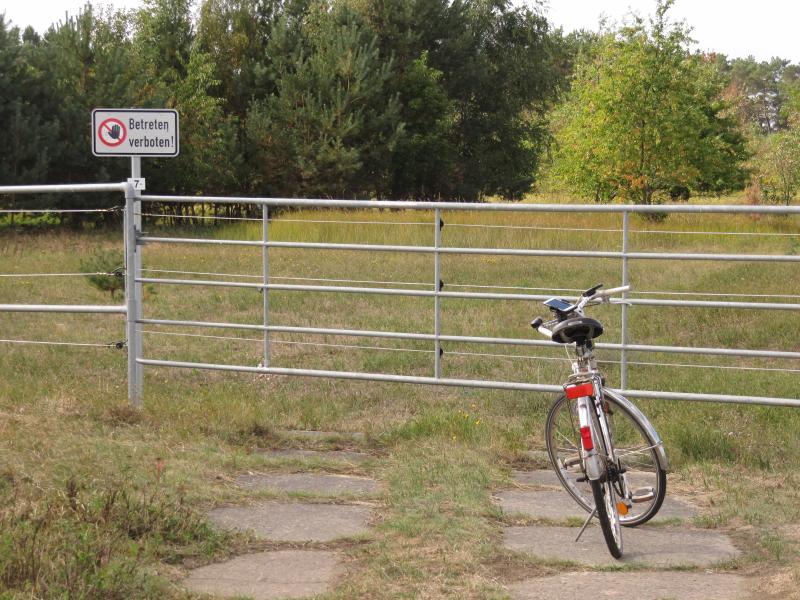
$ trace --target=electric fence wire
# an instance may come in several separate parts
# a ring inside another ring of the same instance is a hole
[[[562,362],[573,360],[570,358],[552,357],[548,357],[532,355],[520,355],[496,353],[460,352],[462,351],[448,351],[444,354],[448,356],[462,356],[485,357],[500,358],[521,359],[534,360],[557,361]]]
[[[761,294],[663,291],[641,291],[637,290],[634,294],[641,295],[711,297],[762,298],[800,299],[800,295],[784,294]],[[419,282],[408,282],[301,277],[270,276],[270,279],[285,281],[301,281],[331,283],[349,283],[375,285],[418,286],[425,288],[433,287],[431,283]],[[448,283],[446,287],[470,289],[483,289],[578,293],[584,290],[575,288],[550,288],[518,286],[467,284],[458,284]],[[211,272],[205,272],[159,269],[141,269],[142,272],[155,273],[189,275],[255,279],[263,280],[263,276],[257,275]],[[120,276],[120,272],[87,272],[85,273],[14,273],[0,274],[0,277],[11,278],[61,277],[75,277],[99,275],[104,276]]]
[[[416,221],[411,222],[391,221],[374,221],[326,220],[288,219],[281,218],[276,219],[276,223],[304,223],[327,224],[347,224],[360,225],[364,224],[392,226],[396,225],[411,226],[434,226],[434,222]]]
[[[366,224],[379,225],[387,225],[434,226],[433,222],[422,222],[370,221],[332,220],[308,219],[294,219],[280,218],[278,219],[271,219],[271,223],[302,223],[325,224],[337,224],[360,225]],[[221,220],[259,222],[263,222],[263,218],[247,217],[229,217],[209,215],[174,215],[163,213],[135,213],[138,215],[150,217],[161,218],[192,219]]]
[[[625,231],[620,228],[577,228],[509,225],[470,224],[462,223],[447,223],[447,227],[524,230],[545,231],[582,232],[615,233],[622,233]],[[731,232],[664,230],[646,230],[630,229],[628,233],[637,234],[658,234],[681,235],[715,235],[738,236],[759,236],[798,237],[800,233],[758,232]]]
[[[343,283],[353,283],[410,286],[422,286],[433,287],[433,284],[420,282],[406,282],[384,281],[340,279],[322,278],[315,278],[293,277],[270,276],[270,279],[281,280],[307,281],[320,282]],[[202,272],[153,269],[142,269],[142,272],[173,274],[210,276],[225,277],[248,278],[263,280],[263,275],[236,274],[224,273]]]
[[[331,347],[350,349],[379,350],[403,352],[428,353],[434,353],[434,350],[389,347],[360,345],[337,344],[312,342],[301,342],[285,340],[270,340],[270,344]],[[150,330],[143,330],[142,334],[148,334],[169,336],[199,338],[222,340],[254,342],[263,343],[264,338],[250,338],[230,336],[215,336],[200,334],[191,334],[172,332],[161,332]]]
[[[217,220],[238,221],[262,222],[263,218],[245,217],[229,217],[210,215],[177,215],[162,213],[135,213],[135,216],[142,216],[158,218],[179,219]]]
[[[636,290],[633,294],[640,295],[710,297],[763,298],[800,299],[800,295],[782,294],[758,294],[736,293],[657,291],[644,291]],[[349,283],[383,285],[434,287],[431,283],[421,282],[407,282],[324,278],[270,276],[270,280],[293,281],[302,281],[336,283]],[[574,288],[533,287],[523,286],[495,285],[463,284],[447,283],[446,287],[454,288],[510,290],[552,292],[564,292],[579,293],[585,290]],[[142,272],[223,277],[240,278],[247,278],[263,280],[263,275],[258,275],[174,270],[158,269],[142,269]]]
[[[775,372],[798,373],[800,369],[777,368],[767,367],[751,367],[728,365],[687,364],[679,363],[645,362],[639,361],[627,361],[627,365],[647,366],[691,368],[705,368],[725,370],[755,371],[766,372]],[[609,360],[600,360],[599,363],[604,364],[621,364],[621,361]]]

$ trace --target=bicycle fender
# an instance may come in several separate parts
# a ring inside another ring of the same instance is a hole
[[[606,393],[627,410],[639,421],[655,449],[662,467],[665,471],[669,471],[669,462],[664,447],[663,442],[653,426],[639,408],[626,398],[616,391],[608,388],[604,388],[604,393]]]

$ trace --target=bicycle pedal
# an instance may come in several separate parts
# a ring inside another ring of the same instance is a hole
[[[581,483],[586,482],[589,480],[588,477],[584,476],[582,477],[580,477],[576,478],[576,482]]]
[[[630,500],[634,503],[640,503],[652,501],[655,497],[655,490],[651,487],[646,488],[641,488],[634,491]]]

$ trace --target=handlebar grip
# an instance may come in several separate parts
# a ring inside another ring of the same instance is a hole
[[[535,329],[539,333],[548,338],[552,339],[552,331],[542,326],[544,322],[541,317],[536,317],[531,323],[531,327]]]

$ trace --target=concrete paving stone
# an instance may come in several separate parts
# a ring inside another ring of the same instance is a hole
[[[378,484],[375,480],[367,478],[343,475],[315,473],[295,473],[291,474],[266,474],[244,475],[236,479],[237,484],[247,489],[289,492],[297,492],[330,496],[344,494],[359,495],[375,493],[378,489]]]
[[[360,463],[372,458],[369,454],[351,451],[340,450],[322,451],[303,449],[278,449],[276,450],[265,450],[259,451],[259,454],[267,458],[311,459],[327,460],[343,462]]]
[[[314,440],[337,439],[347,438],[345,439],[363,440],[366,435],[362,432],[344,432],[328,431],[306,430],[286,430],[280,433],[288,437]]]
[[[519,513],[534,519],[557,519],[578,518],[584,519],[589,515],[563,490],[533,491],[525,490],[509,490],[495,494],[496,501],[505,513]],[[668,495],[665,499],[659,511],[653,519],[654,522],[677,518],[682,519],[690,519],[696,514],[696,510],[687,504]],[[636,513],[637,506],[644,506],[634,504],[632,515]],[[591,498],[590,493],[586,494]]]
[[[574,573],[561,573],[554,576],[530,579],[509,585],[509,590],[514,600],[583,600],[587,598],[610,600],[743,600],[750,597],[745,578],[737,575],[683,572],[578,572]]]
[[[555,473],[552,469],[538,469],[530,471],[512,471],[512,479],[517,483],[524,485],[561,488],[561,484]]]
[[[326,593],[332,588],[334,581],[345,573],[335,552],[312,550],[288,550],[284,551],[271,551],[241,556],[225,562],[209,565],[193,570],[183,584],[189,591],[225,597],[246,597],[258,600],[301,598]]]
[[[504,544],[509,549],[552,560],[563,560],[591,566],[607,566],[634,563],[652,567],[709,566],[738,557],[739,553],[727,536],[720,532],[669,527],[655,527],[623,528],[623,557],[617,561],[609,553],[599,526],[594,524],[585,531],[579,542],[574,542],[578,528],[545,526],[509,527],[504,532]]]
[[[259,538],[277,541],[304,542],[325,542],[366,533],[371,513],[368,508],[360,506],[269,502],[253,506],[243,507],[225,507],[212,510],[209,514],[210,520],[221,529],[251,531]]]

